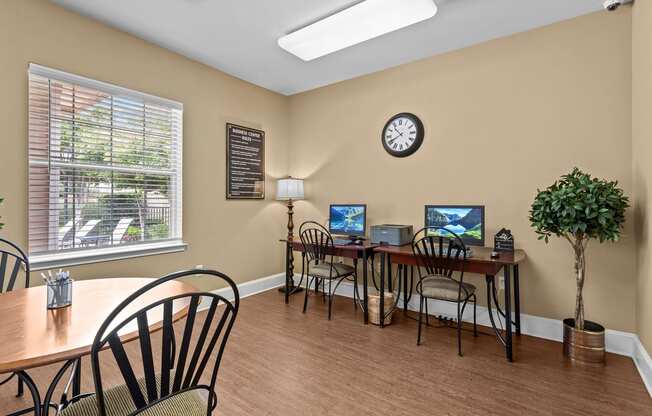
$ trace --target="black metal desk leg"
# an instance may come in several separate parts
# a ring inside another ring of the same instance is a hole
[[[368,259],[367,250],[363,250],[363,305],[364,323],[367,324],[369,323],[368,300]],[[373,254],[372,256],[372,268],[373,266]]]
[[[289,303],[290,283],[291,276],[290,275],[292,258],[291,260],[292,247],[289,241],[286,245],[286,270],[285,293],[284,295],[285,299],[285,303],[287,304]]]
[[[379,324],[382,329],[384,326],[384,297],[385,281],[384,283],[385,275],[385,261],[386,257],[389,258],[389,256],[382,252],[381,257],[381,266],[379,287],[379,294],[380,298],[379,299]]]
[[[404,315],[407,315],[408,305],[408,286],[407,281],[408,277],[407,272],[408,267],[407,265],[403,265],[402,269],[403,287],[403,305]]]
[[[513,361],[512,344],[512,325],[511,302],[511,284],[510,267],[504,267],[504,278],[505,310],[505,341],[506,357],[509,362]]]
[[[357,310],[359,298],[360,298],[358,287],[359,282],[358,279],[358,259],[357,257],[353,259],[353,264],[355,271],[354,277],[353,298],[354,310]]]
[[[493,300],[492,296],[494,280],[494,276],[490,275],[485,276],[486,285],[487,299],[487,303],[488,313],[491,325],[498,338],[501,339],[501,335],[495,322],[493,314],[492,306]]]
[[[390,255],[388,253],[388,263],[387,267],[388,275],[387,287],[389,292],[393,292],[393,284],[392,271],[392,267],[391,263],[389,259]]]
[[[520,294],[519,271],[519,265],[515,263],[513,273],[514,285],[513,289],[514,291],[514,299],[515,321],[515,331],[517,336],[521,336],[521,327],[520,304]]]

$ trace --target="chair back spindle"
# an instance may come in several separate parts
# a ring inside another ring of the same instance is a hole
[[[453,279],[453,271],[459,271],[459,281],[462,282],[466,257],[466,246],[460,237],[455,233],[447,228],[439,227],[425,227],[417,232],[414,236],[412,242],[412,249],[418,265],[418,270],[421,278],[429,276],[435,276]],[[422,268],[426,273],[422,273]]]
[[[318,264],[324,262],[333,263],[334,244],[333,239],[330,233],[325,227],[318,223],[313,221],[307,221],[302,224],[299,231],[300,237],[308,263]]]
[[[25,252],[17,245],[10,241],[0,238],[0,293],[9,292],[18,288],[25,288],[29,287],[30,277],[30,267],[28,258]]]

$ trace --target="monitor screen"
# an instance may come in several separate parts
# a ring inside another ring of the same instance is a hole
[[[329,222],[329,229],[331,233],[341,235],[364,236],[366,227],[366,205],[362,204],[345,204],[340,205],[330,205]]]
[[[443,227],[457,234],[463,241],[467,245],[484,246],[485,221],[484,210],[484,206],[440,205],[427,205],[425,208],[425,227]],[[445,232],[440,232],[441,235],[452,236]],[[438,233],[431,232],[430,235]]]

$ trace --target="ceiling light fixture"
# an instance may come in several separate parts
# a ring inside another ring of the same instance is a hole
[[[295,55],[306,62],[374,38],[431,18],[437,13],[437,6],[433,0],[365,0],[339,12],[278,39],[278,45],[283,49]]]

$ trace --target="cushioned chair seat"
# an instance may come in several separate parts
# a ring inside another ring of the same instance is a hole
[[[175,395],[155,405],[139,414],[145,416],[175,416],[179,415],[190,416],[205,416],[207,413],[207,401],[203,396],[209,394],[204,390],[194,390]],[[107,416],[125,416],[133,413],[136,409],[131,398],[129,391],[126,385],[120,385],[106,390],[104,394]],[[66,407],[60,414],[60,416],[98,416],[99,412],[95,396],[94,395],[82,399]],[[144,382],[144,378],[139,381],[142,391],[145,391]]]
[[[332,263],[333,267],[331,277],[331,263],[327,262],[321,262],[318,264],[311,262],[309,265],[309,274],[316,277],[328,279],[333,278],[337,278],[352,274],[355,272],[355,268],[349,265],[341,263]]]
[[[458,301],[459,284],[458,282],[449,278],[437,276],[432,276],[423,278],[419,291],[424,297],[452,301]],[[460,296],[462,301],[475,292],[476,288],[474,285],[467,283],[462,283],[463,288]]]

